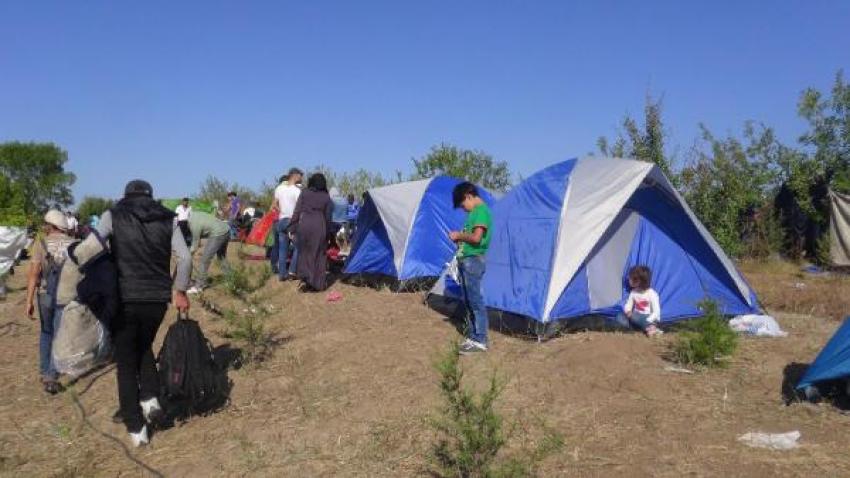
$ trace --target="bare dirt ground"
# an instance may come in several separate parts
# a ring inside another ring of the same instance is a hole
[[[0,308],[0,384],[0,476],[426,476],[427,453],[434,437],[427,421],[440,403],[434,360],[458,334],[444,318],[422,305],[420,294],[401,294],[337,284],[332,287],[345,297],[338,303],[327,303],[325,294],[298,294],[295,284],[270,281],[261,292],[278,311],[266,321],[282,340],[265,364],[229,371],[234,384],[230,405],[220,412],[156,434],[150,447],[129,450],[123,428],[110,420],[117,405],[114,369],[81,380],[64,393],[51,398],[41,391],[36,374],[38,324],[23,317],[23,264],[11,282],[14,291]],[[836,288],[848,287],[847,279],[798,276],[796,267],[747,264],[744,268],[757,291],[766,290],[766,304],[790,335],[783,339],[745,338],[728,368],[687,374],[665,371],[664,353],[675,333],[653,341],[637,334],[594,332],[571,334],[540,343],[493,332],[490,353],[461,359],[471,386],[483,387],[494,371],[508,382],[498,407],[509,423],[517,424],[505,454],[516,453],[538,440],[537,424],[544,423],[564,436],[564,448],[539,463],[539,476],[850,476],[850,448],[846,436],[850,418],[828,405],[784,405],[780,394],[784,367],[793,362],[810,362],[840,322],[817,307],[817,301],[834,297]],[[748,431],[783,432],[801,430],[801,448],[781,452],[747,448],[735,439]],[[216,346],[228,342],[219,335],[225,324],[194,302],[192,312]],[[799,291],[804,290],[815,315],[784,312]],[[228,301],[221,291],[212,291],[213,300]],[[162,336],[175,315],[171,313],[160,331]]]

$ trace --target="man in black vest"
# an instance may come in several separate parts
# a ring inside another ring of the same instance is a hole
[[[103,239],[108,239],[118,270],[118,282],[121,300],[120,312],[113,322],[112,331],[115,348],[120,414],[135,447],[149,443],[148,423],[156,420],[164,414],[158,400],[159,383],[152,345],[170,302],[179,310],[188,312],[189,304],[186,294],[191,273],[191,258],[182,233],[174,220],[175,214],[154,200],[151,185],[145,181],[135,179],[126,185],[124,198],[102,216],[97,229]],[[170,268],[172,253],[177,259],[176,275],[172,283]],[[93,234],[88,240],[98,240]]]

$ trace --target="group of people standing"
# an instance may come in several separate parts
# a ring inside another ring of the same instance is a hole
[[[280,281],[301,280],[305,289],[311,291],[321,291],[327,289],[327,251],[331,238],[334,203],[329,193],[326,177],[320,173],[313,174],[308,178],[306,188],[302,188],[303,172],[297,168],[291,168],[275,190],[272,210],[277,212],[278,216],[273,228],[275,236],[270,256],[272,267]]]
[[[117,314],[109,321],[117,373],[119,410],[114,417],[124,423],[133,444],[139,446],[149,442],[149,426],[164,414],[159,401],[159,381],[152,345],[170,303],[181,312],[187,312],[190,306],[187,296],[192,269],[192,260],[184,237],[174,213],[153,199],[153,188],[144,180],[133,180],[126,185],[123,198],[101,216],[96,229],[79,243],[73,236],[66,217],[60,211],[52,210],[45,215],[45,234],[36,244],[31,263],[27,290],[26,313],[32,320],[37,306],[41,322],[40,348],[40,372],[45,391],[53,395],[60,390],[57,371],[51,360],[51,345],[62,320],[64,304],[57,300],[55,283],[57,267],[68,267],[69,249],[74,245],[85,250],[108,247],[116,267],[120,302]],[[172,258],[176,259],[175,275],[171,273]]]

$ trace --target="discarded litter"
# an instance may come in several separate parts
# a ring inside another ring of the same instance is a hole
[[[663,369],[666,371],[674,372],[679,373],[692,374],[695,372],[694,371],[687,369],[679,367],[673,366],[667,366]]]
[[[774,434],[759,432],[751,432],[740,436],[737,440],[751,447],[772,449],[773,450],[784,450],[797,448],[800,445],[796,442],[802,434],[796,430],[791,432]]]
[[[327,302],[336,302],[340,301],[344,298],[343,297],[341,293],[337,291],[331,291],[327,294],[326,298]]]
[[[738,316],[729,321],[729,325],[731,329],[737,332],[762,337],[784,337],[788,335],[787,332],[783,331],[777,322],[773,317],[765,315],[751,315]]]

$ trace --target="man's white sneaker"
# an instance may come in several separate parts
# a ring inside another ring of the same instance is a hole
[[[161,420],[164,415],[163,410],[160,405],[158,399],[155,397],[140,402],[140,404],[144,418],[147,422],[152,424]]]
[[[129,433],[131,441],[134,447],[140,447],[149,444],[149,438],[147,426],[145,424],[139,432],[133,433]]]
[[[461,345],[459,352],[462,355],[468,355],[487,351],[487,347],[486,345],[473,340],[469,340],[469,341]]]

